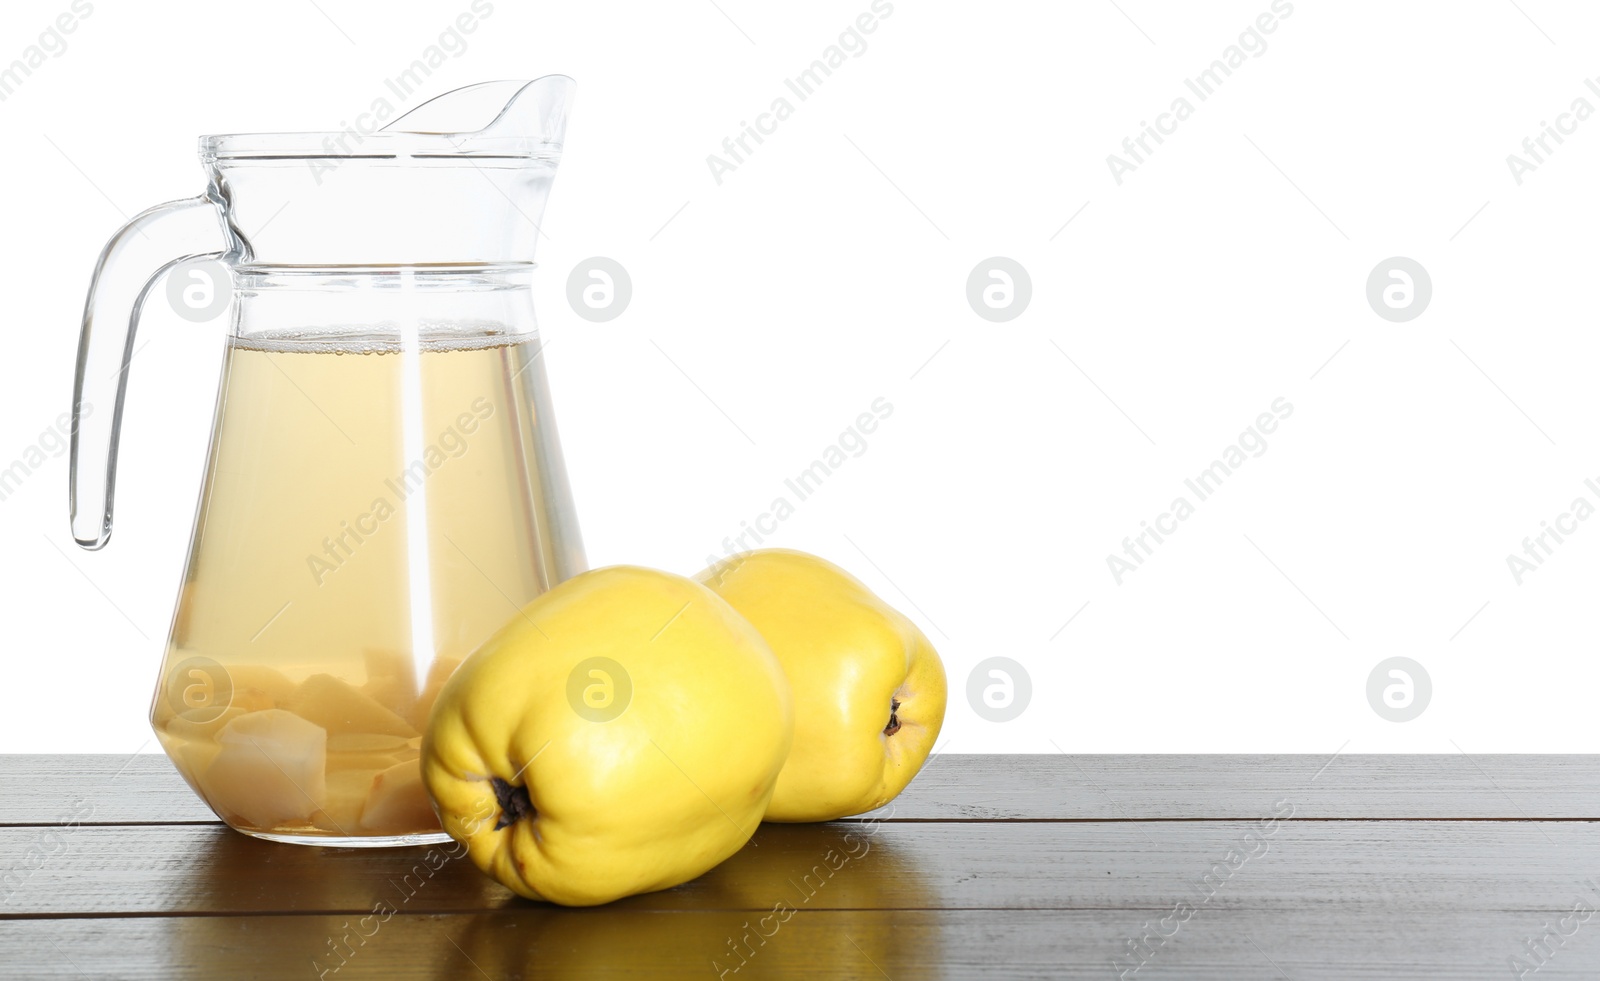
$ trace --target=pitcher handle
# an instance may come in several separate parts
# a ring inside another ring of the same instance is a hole
[[[110,537],[118,445],[127,378],[143,302],[153,284],[174,265],[197,258],[229,258],[231,243],[239,241],[227,230],[222,202],[208,194],[158,205],[134,217],[111,237],[99,257],[86,300],[76,364],[70,451],[69,489],[72,535],[79,545],[90,550],[104,546]]]

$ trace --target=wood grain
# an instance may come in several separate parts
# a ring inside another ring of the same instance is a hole
[[[741,970],[720,975],[724,980],[798,978],[820,981],[899,981],[1053,979],[1109,981],[1137,964],[1124,953],[1130,940],[1142,934],[1144,918],[1117,911],[799,911],[782,922],[720,912],[523,908],[466,915],[393,917],[366,921],[340,916],[187,917],[108,920],[0,920],[0,961],[6,976],[33,979],[329,979],[430,979],[658,981],[719,978],[719,970],[742,964],[729,950],[749,933]],[[1516,976],[1508,964],[1543,921],[1537,914],[1446,913],[1397,915],[1383,912],[1218,910],[1194,916],[1127,977],[1147,981],[1327,981],[1332,978],[1377,981],[1499,981]],[[1581,928],[1536,975],[1538,981],[1593,978],[1600,970],[1599,918]]]
[[[863,819],[819,825],[764,825],[741,853],[691,884],[585,911],[523,901],[473,870],[452,845],[405,849],[331,849],[264,843],[221,827],[161,756],[0,757],[0,977],[49,978],[709,978],[910,979],[914,978],[1467,979],[1518,977],[1516,961],[1542,979],[1600,976],[1600,916],[1575,920],[1569,911],[1600,906],[1600,761],[1582,756],[1036,757],[940,756],[889,810]],[[1554,945],[1535,957],[1525,943],[1545,936]]]
[[[1533,819],[1600,818],[1600,756],[1562,755],[1328,755],[1031,755],[1027,756],[945,755],[933,758],[891,809],[897,819],[1036,820],[1247,820],[1257,817],[1263,802],[1287,797],[1296,803],[1298,817],[1332,819]]]
[[[817,908],[1161,909],[1211,892],[1210,906],[1264,909],[1397,907],[1412,911],[1562,909],[1587,874],[1600,878],[1600,834],[1593,823],[1292,821],[1266,835],[1255,822],[943,822],[883,823],[870,836],[847,825],[764,825],[742,852],[701,878],[676,889],[622,900],[625,908],[672,910],[760,910],[782,900]],[[382,900],[421,913],[491,910],[517,901],[505,890],[438,845],[431,862],[425,849],[327,849],[262,842],[215,826],[106,826],[81,828],[41,838],[35,829],[0,830],[0,907],[6,915],[128,915],[273,912],[356,913]]]
[[[152,823],[217,822],[216,817],[186,784],[163,753],[123,755],[0,755],[0,825],[56,824],[64,817],[81,813],[84,803],[88,803],[91,823]]]
[[[891,807],[868,817],[895,820],[1251,820],[1263,803],[1286,797],[1297,803],[1297,817],[1335,819],[1466,819],[1547,820],[1600,818],[1600,756],[1558,755],[1330,755],[1037,756],[943,755],[934,759]],[[80,800],[93,804],[93,823],[215,822],[214,816],[194,795],[162,754],[131,756],[0,756],[0,825],[54,823]]]

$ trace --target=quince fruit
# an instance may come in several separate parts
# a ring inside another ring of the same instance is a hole
[[[522,896],[576,906],[601,904],[632,894],[665,889],[700,875],[742,848],[761,821],[792,740],[793,713],[784,673],[759,633],[712,591],[684,577],[636,567],[611,567],[578,575],[536,598],[456,670],[437,697],[422,744],[422,779],[447,833],[463,843],[476,866]]]
[[[280,708],[240,714],[226,723],[216,734],[220,750],[198,780],[202,795],[214,809],[258,830],[307,823],[326,798],[326,729]]]
[[[359,733],[397,736],[403,738],[418,735],[408,722],[367,694],[331,674],[313,674],[300,684],[280,706],[321,727],[329,733]]]
[[[734,556],[695,577],[727,601],[764,636],[789,679],[796,712],[794,747],[783,769],[765,819],[777,822],[825,821],[881,808],[906,787],[927,759],[938,736],[946,709],[947,682],[940,658],[919,628],[839,567],[813,555],[786,549],[765,549]]]
[[[371,784],[370,793],[361,814],[360,824],[363,829],[382,834],[414,834],[438,827],[431,801],[422,786],[419,766],[416,760],[398,763],[378,774]]]

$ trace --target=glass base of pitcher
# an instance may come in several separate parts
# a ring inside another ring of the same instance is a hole
[[[386,836],[341,836],[284,834],[241,830],[241,833],[263,840],[285,843],[326,847],[357,848],[411,847],[433,845],[451,841],[449,835],[441,831],[435,832]]]

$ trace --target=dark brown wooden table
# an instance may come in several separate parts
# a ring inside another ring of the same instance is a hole
[[[428,856],[428,849],[327,849],[263,843],[221,827],[161,756],[0,756],[0,976],[22,978],[711,978],[922,979],[926,978],[1483,979],[1537,978],[1594,978],[1600,971],[1600,913],[1600,854],[1600,757],[1556,756],[942,756],[890,808],[863,820],[808,826],[764,826],[744,851],[697,882],[597,909],[567,910],[518,899],[461,860]]]

